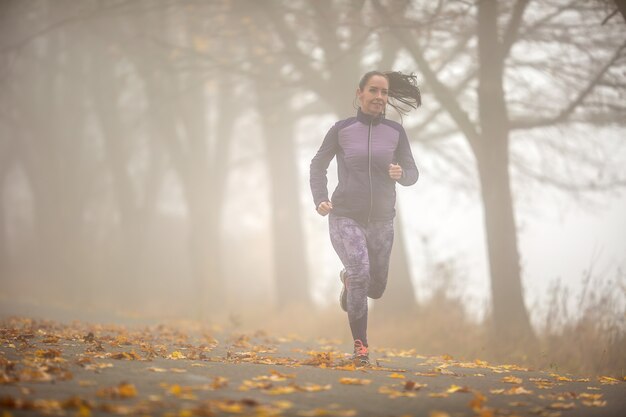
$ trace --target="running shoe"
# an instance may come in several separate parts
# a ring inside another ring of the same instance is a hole
[[[340,305],[343,311],[347,312],[347,291],[345,282],[346,278],[346,273],[345,269],[340,272],[339,276],[342,283],[342,288],[340,294]]]
[[[368,347],[364,345],[361,340],[358,339],[354,341],[354,353],[351,359],[361,365],[370,365],[369,358],[369,354]]]

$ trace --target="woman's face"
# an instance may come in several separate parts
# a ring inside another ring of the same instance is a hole
[[[374,75],[369,78],[369,79],[362,91],[359,87],[356,92],[363,112],[373,116],[377,116],[384,112],[388,97],[388,80],[384,76]]]

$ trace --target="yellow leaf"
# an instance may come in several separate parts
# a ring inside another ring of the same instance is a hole
[[[519,384],[520,384],[524,381],[522,379],[517,377],[511,376],[506,376],[502,378],[502,381],[506,383]]]
[[[331,384],[325,385],[312,384],[308,384],[304,386],[296,386],[295,388],[301,391],[312,392],[317,392],[321,391],[330,390],[331,388]]]
[[[604,407],[607,405],[607,401],[599,400],[584,400],[583,399],[582,404],[588,407]]]
[[[601,393],[596,394],[583,392],[584,393],[579,394],[579,396],[581,399],[590,400],[600,400],[603,396],[603,394]]]
[[[175,359],[173,360],[182,359],[186,359],[186,357],[182,352],[178,351],[174,351],[167,357],[170,359]]]
[[[273,405],[282,410],[285,410],[290,408],[293,407],[293,403],[289,401],[276,401],[272,403]]]
[[[349,385],[369,385],[372,381],[369,379],[363,379],[355,378],[343,377],[345,378],[340,378],[339,382],[342,384]]]
[[[79,407],[76,415],[79,417],[91,417],[91,410],[87,407],[86,406],[81,404]]]
[[[118,392],[121,398],[129,398],[137,396],[137,391],[134,385],[129,383],[123,383],[118,386]]]
[[[387,376],[391,378],[401,379],[405,379],[405,375],[404,375],[397,373],[393,373]]]
[[[222,388],[228,385],[228,379],[224,377],[218,376],[219,377],[215,377],[213,381],[210,386],[211,386],[212,389],[217,389]]]
[[[464,392],[462,393],[469,392],[469,390],[467,387],[463,387],[452,384],[448,389],[447,392],[449,393]]]
[[[556,403],[552,403],[549,407],[550,409],[565,410],[571,409],[575,408],[575,404],[573,402],[567,403],[558,402]]]
[[[518,386],[505,391],[505,394],[510,395],[515,395],[532,394],[532,391],[527,390],[521,386]]]
[[[238,414],[243,413],[244,409],[242,404],[233,402],[217,402],[217,407],[222,411],[229,413]]]
[[[600,376],[598,379],[598,380],[601,384],[610,385],[614,385],[619,383],[620,381],[617,379],[612,377],[606,376]]]

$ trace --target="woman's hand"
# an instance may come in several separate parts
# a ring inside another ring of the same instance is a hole
[[[391,179],[395,180],[399,180],[402,176],[402,168],[400,165],[394,164],[393,163],[389,165],[389,175]]]
[[[319,215],[325,216],[329,214],[332,210],[332,203],[329,201],[325,201],[321,203],[320,204],[316,209]]]

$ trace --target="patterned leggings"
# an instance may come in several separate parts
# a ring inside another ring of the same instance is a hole
[[[354,340],[360,339],[367,347],[367,319],[368,307],[367,298],[379,299],[383,294],[387,284],[390,257],[394,236],[393,220],[371,222],[365,226],[350,218],[337,216],[331,213],[329,217],[329,226],[331,242],[334,248],[346,270],[347,308],[349,322]]]

